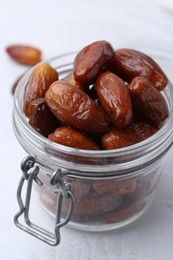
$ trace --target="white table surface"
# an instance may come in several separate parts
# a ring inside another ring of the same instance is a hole
[[[20,163],[25,154],[14,135],[11,122],[13,103],[13,98],[10,92],[14,80],[25,71],[26,67],[17,64],[10,59],[5,52],[5,47],[10,44],[17,43],[31,44],[42,48],[44,59],[66,52],[79,49],[93,41],[103,39],[110,41],[114,47],[132,47],[140,49],[152,54],[164,68],[171,80],[173,80],[173,13],[168,9],[168,5],[164,5],[164,1],[138,0],[90,0],[84,1],[32,0],[28,1],[16,0],[0,0],[0,114],[0,171],[1,177],[0,200],[0,260],[92,260],[96,259],[103,260],[173,260],[173,158],[173,147],[167,154],[164,170],[155,200],[149,211],[136,222],[122,230],[102,233],[93,233],[77,231],[64,227],[61,232],[61,244],[57,247],[51,247],[39,241],[18,229],[13,223],[13,217],[19,208],[16,199],[16,188],[21,175],[20,168]],[[47,227],[52,227],[53,219],[35,202],[32,206],[36,213],[36,220],[43,219]]]

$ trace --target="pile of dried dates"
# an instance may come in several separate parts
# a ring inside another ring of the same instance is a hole
[[[74,148],[91,150],[116,149],[132,145],[141,141],[153,135],[163,124],[168,115],[168,109],[167,104],[161,92],[166,87],[168,80],[165,74],[156,62],[151,58],[145,54],[139,51],[130,49],[122,49],[114,50],[109,42],[105,41],[97,41],[85,47],[76,55],[73,66],[73,70],[70,74],[60,80],[58,72],[47,63],[41,63],[35,67],[27,83],[24,99],[24,113],[29,119],[29,124],[44,136],[57,143]]]

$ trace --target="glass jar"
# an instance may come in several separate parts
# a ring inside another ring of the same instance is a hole
[[[50,244],[58,244],[60,240],[59,228],[68,223],[68,226],[81,230],[94,231],[100,231],[116,229],[131,223],[144,213],[151,203],[157,187],[162,169],[164,156],[171,146],[173,141],[173,87],[170,82],[163,92],[164,97],[168,105],[169,111],[169,115],[161,129],[148,139],[134,145],[120,149],[112,150],[93,151],[76,149],[68,147],[52,142],[34,130],[28,123],[28,121],[23,112],[23,99],[27,80],[33,69],[30,69],[23,77],[19,83],[15,93],[13,120],[14,131],[19,142],[30,156],[25,158],[21,165],[23,173],[18,189],[18,199],[20,210],[15,217],[15,223],[21,228],[29,233]],[[34,181],[40,202],[50,213],[56,216],[55,237],[48,232],[35,225],[30,222],[29,217],[30,195],[33,181]],[[72,53],[56,57],[48,61],[50,65],[58,70],[61,79],[72,70],[72,63],[76,54]],[[21,196],[23,184],[25,180],[28,182],[25,206]],[[18,218],[24,214],[27,227],[19,223]]]

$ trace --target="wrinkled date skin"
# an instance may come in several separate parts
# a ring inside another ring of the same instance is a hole
[[[48,138],[53,141],[60,144],[75,148],[79,149],[94,150],[100,150],[98,146],[93,140],[77,131],[71,128],[65,127],[60,127],[56,129],[55,132],[49,135]]]
[[[94,83],[98,75],[109,68],[113,61],[114,56],[114,52],[112,47],[109,42],[103,41],[97,41],[87,46],[78,53],[74,61],[74,71],[73,69],[75,79],[81,84],[84,86],[89,86],[89,85]]]
[[[67,125],[73,128],[85,131],[91,133],[101,133],[105,132],[108,128],[108,124],[107,117],[99,106],[85,93],[81,90],[66,82],[62,81],[55,81],[50,87],[46,93],[45,98],[47,104],[51,110],[59,120],[63,122]]]
[[[32,46],[24,45],[11,45],[6,48],[6,51],[11,58],[16,62],[21,64],[26,65],[32,66],[40,62],[41,58],[41,51],[39,49]]]
[[[141,123],[132,124],[130,127],[123,129],[114,128],[110,129],[107,133],[102,136],[102,144],[105,150],[106,149],[116,149],[126,147],[134,144],[144,140],[148,138],[155,133],[157,129],[154,128],[146,124],[141,122]]]
[[[103,72],[98,78],[96,82],[96,89],[98,97],[103,109],[104,109],[113,125],[119,128],[123,128],[127,127],[130,123],[132,119],[133,112],[132,111],[132,107],[130,95],[128,90],[125,84],[122,79],[121,79],[114,74],[110,72]]]
[[[39,65],[33,70],[33,71],[29,78],[26,88],[24,99],[24,109],[25,115],[29,117],[29,106],[32,101],[38,98],[44,98],[46,92],[49,87],[54,81],[58,80],[58,74],[56,70],[52,68],[49,64],[44,63]]]
[[[158,128],[162,126],[165,119],[167,118],[168,114],[168,108],[165,100],[161,93],[155,88],[153,86],[146,78],[142,77],[137,77],[132,80],[128,87],[136,113],[143,117],[144,120],[150,124]]]
[[[48,107],[46,103],[44,98],[39,98],[35,100],[33,100],[30,104],[30,109],[29,124],[37,131],[41,134],[46,137],[51,133],[59,126],[60,126],[60,122],[58,120],[53,114]]]
[[[113,67],[113,71],[124,80],[128,82],[130,82],[133,78],[137,76],[141,76],[145,77],[152,82],[152,83],[159,91],[164,89],[168,82],[167,76],[165,74],[157,63],[150,57],[143,53],[142,52],[131,49],[118,49],[115,53],[114,57],[115,57],[114,65]]]

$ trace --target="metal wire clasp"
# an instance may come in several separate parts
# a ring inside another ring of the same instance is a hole
[[[63,180],[64,175],[60,169],[59,169],[53,173],[50,179],[50,184],[54,186],[55,185],[59,184],[60,189],[54,189],[54,193],[58,193],[57,204],[57,208],[55,224],[54,234],[35,224],[30,221],[29,214],[32,186],[34,180],[39,186],[43,185],[42,181],[38,177],[39,169],[38,162],[35,166],[36,161],[36,157],[28,156],[21,162],[21,169],[23,173],[18,186],[17,193],[17,198],[20,209],[18,213],[14,216],[14,221],[15,225],[24,231],[50,245],[54,246],[59,244],[61,239],[59,229],[63,226],[67,224],[70,220],[73,211],[75,200],[73,194],[71,191],[71,183]],[[70,200],[70,204],[68,212],[65,219],[61,220],[61,214],[62,204],[63,198]],[[23,203],[22,195],[22,191],[25,180],[27,182],[25,200]],[[24,220],[25,224],[19,223],[19,218],[24,214]]]

